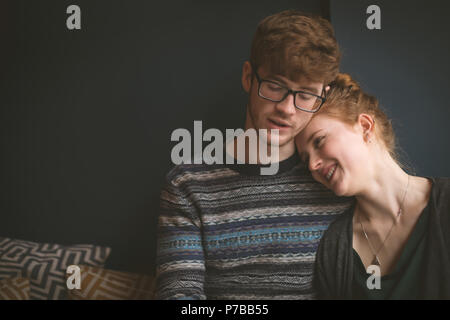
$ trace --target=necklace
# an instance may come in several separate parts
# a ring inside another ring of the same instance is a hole
[[[358,214],[358,221],[362,228],[365,237],[369,245],[371,251],[374,256],[374,257],[371,264],[373,265],[377,265],[381,267],[381,263],[378,254],[384,246],[384,245],[386,241],[389,237],[395,225],[394,221],[388,233],[379,249],[375,251],[371,243],[362,223]],[[408,174],[408,179],[407,186],[404,193],[403,198],[401,202],[399,210],[397,214],[396,219],[397,219],[402,215],[403,211],[403,205],[405,200],[409,185],[410,180],[410,176]]]

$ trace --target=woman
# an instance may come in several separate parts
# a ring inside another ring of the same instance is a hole
[[[313,177],[340,196],[354,196],[356,201],[352,207],[331,224],[321,240],[316,258],[315,285],[319,298],[332,299],[450,299],[450,178],[427,178],[410,175],[401,168],[396,159],[394,134],[390,121],[379,108],[377,100],[363,92],[359,86],[349,75],[340,74],[335,81],[325,103],[308,125],[296,139],[297,148],[303,161],[308,164]]]

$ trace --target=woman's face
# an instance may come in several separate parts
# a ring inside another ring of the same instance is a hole
[[[323,114],[319,114],[313,118],[304,130],[295,139],[297,149],[303,161],[308,165],[314,179],[321,183],[334,192],[337,196],[352,196],[356,194],[360,191],[371,172],[370,165],[369,149],[367,144],[364,140],[364,130],[359,122],[352,126],[337,119]]]

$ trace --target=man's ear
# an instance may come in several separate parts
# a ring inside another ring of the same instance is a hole
[[[248,93],[250,92],[251,85],[252,79],[253,74],[252,67],[249,61],[245,61],[243,66],[242,73],[242,79],[241,79],[244,90]]]
[[[358,125],[363,134],[363,139],[366,141],[371,139],[374,133],[374,126],[375,122],[373,117],[372,116],[368,114],[363,113],[358,116]]]

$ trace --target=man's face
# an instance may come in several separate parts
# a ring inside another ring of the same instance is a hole
[[[290,93],[282,102],[275,102],[264,99],[258,95],[258,81],[255,76],[251,66],[249,62],[245,62],[243,69],[242,83],[244,88],[249,95],[249,98],[247,110],[246,129],[250,128],[259,129],[268,129],[268,143],[271,143],[270,129],[279,129],[279,142],[278,144],[280,148],[294,143],[294,137],[308,124],[313,114],[297,109],[294,105],[294,97]],[[261,79],[273,81],[293,90],[301,90],[313,93],[320,96],[323,89],[323,84],[319,83],[309,82],[305,80],[294,82],[281,75],[270,74],[267,67],[259,67],[257,73]]]

